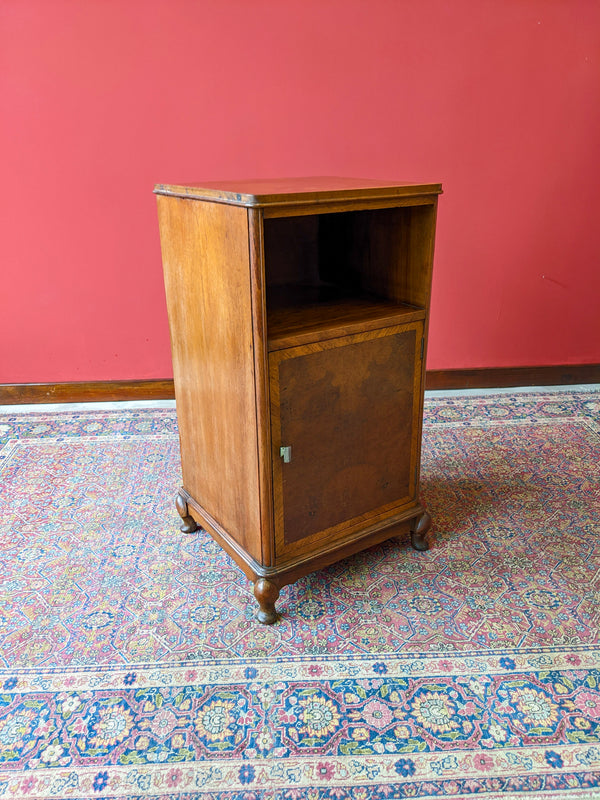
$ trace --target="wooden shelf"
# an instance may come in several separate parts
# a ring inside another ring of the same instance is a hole
[[[291,301],[289,293],[282,293],[278,295],[271,290],[271,294],[275,294],[279,302],[267,306],[267,347],[272,351],[376,329],[425,319],[425,310],[411,305],[398,303],[371,297],[345,297],[327,296],[327,292],[321,292],[320,297],[315,295],[311,302],[307,302],[307,290],[298,292],[295,303]]]

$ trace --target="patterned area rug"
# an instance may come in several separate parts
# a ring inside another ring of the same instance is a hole
[[[176,415],[171,409],[0,414],[0,522],[0,798],[169,798],[173,800],[379,800],[385,798],[600,798],[600,525],[599,427],[600,393],[591,391],[428,399],[423,450],[423,500],[434,519],[437,547],[422,554],[401,543],[386,543],[285,587],[279,603],[283,619],[269,628],[254,622],[255,603],[247,580],[205,533],[181,536],[172,500],[180,481]]]

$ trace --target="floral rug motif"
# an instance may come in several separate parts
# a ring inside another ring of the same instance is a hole
[[[172,500],[180,482],[176,414],[172,409],[3,413],[0,421],[0,798],[160,798],[174,800],[381,800],[385,798],[600,798],[600,425],[600,391],[529,393],[427,399],[424,428],[422,498],[433,517],[438,544],[423,554],[403,543],[387,542],[283,588],[278,606],[283,618],[270,628],[254,622],[255,604],[246,578],[206,533],[182,536]]]

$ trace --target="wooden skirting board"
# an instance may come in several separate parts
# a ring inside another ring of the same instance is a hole
[[[600,364],[584,364],[580,365],[558,365],[550,366],[438,370],[426,371],[426,390],[479,389],[536,386],[553,386],[600,383]]]
[[[173,380],[105,381],[60,383],[0,384],[0,405],[17,404],[92,402],[173,399],[174,395]]]
[[[0,405],[50,403],[63,403],[174,399],[174,382],[169,379],[158,380],[110,381],[52,383],[0,384]],[[440,370],[426,371],[426,390],[434,390],[500,388],[524,386],[535,386],[589,384],[600,383],[600,364],[550,366]]]

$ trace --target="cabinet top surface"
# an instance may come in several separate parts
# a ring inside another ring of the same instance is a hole
[[[310,202],[323,202],[335,200],[372,199],[382,199],[441,194],[442,188],[440,183],[416,184],[341,177],[306,177],[300,178],[265,179],[200,183],[170,184],[157,184],[154,190],[155,194],[168,195],[252,207],[265,207],[277,205],[291,205]]]

